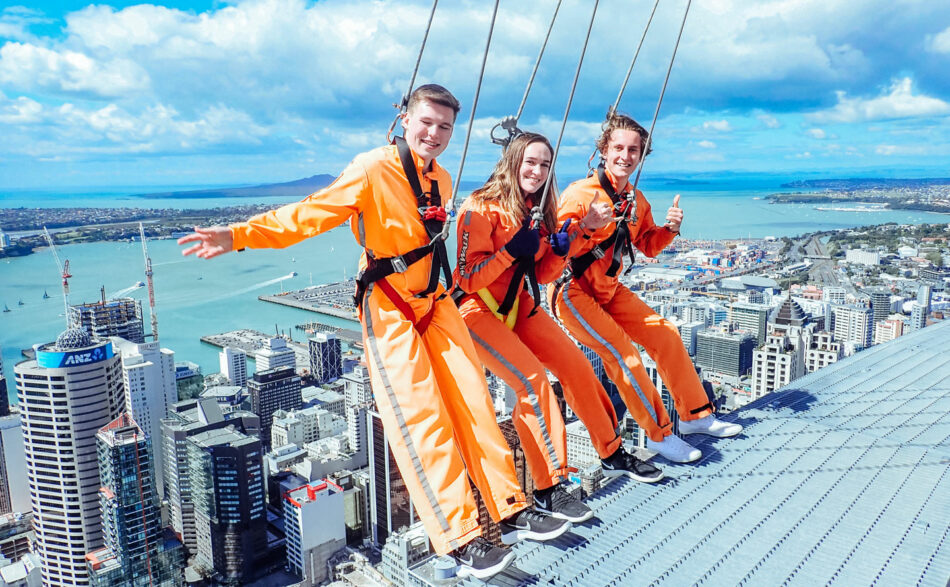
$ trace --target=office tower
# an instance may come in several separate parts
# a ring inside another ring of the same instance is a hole
[[[137,343],[145,343],[145,337],[141,302],[130,298],[122,298],[106,301],[103,294],[103,299],[98,302],[70,306],[70,323],[73,327],[82,328],[92,337],[103,339],[115,336]]]
[[[167,409],[178,401],[175,374],[174,351],[160,347],[158,342],[134,343],[115,337],[111,339],[115,350],[121,357],[126,395],[126,409],[152,442],[152,446],[156,447],[154,458],[155,482],[160,496],[164,495],[163,461],[161,448],[161,420],[166,417]]]
[[[0,418],[9,415],[9,400],[6,380],[4,374],[2,356],[2,348],[0,348]]]
[[[224,414],[214,398],[202,398],[178,402],[170,407],[166,418],[162,420],[162,445],[165,473],[166,497],[169,503],[169,511],[173,530],[179,535],[189,553],[194,554],[197,550],[197,539],[195,527],[194,504],[192,497],[190,472],[187,447],[189,438],[206,431],[232,427],[247,435],[259,435],[259,418],[251,412],[239,411]]]
[[[881,344],[892,340],[904,334],[904,322],[900,319],[888,319],[883,321],[875,323],[874,332],[874,344]]]
[[[866,291],[870,297],[873,316],[873,323],[877,323],[886,320],[891,312],[891,302],[890,304],[891,292],[886,288],[871,288]]]
[[[31,512],[16,512],[0,514],[0,558],[5,558],[10,561],[19,559],[25,554],[31,552],[31,545],[35,540],[35,535],[32,526],[33,517]],[[36,585],[42,583],[38,578]]]
[[[302,403],[301,392],[301,380],[292,367],[280,367],[270,370],[256,372],[248,382],[248,387],[251,398],[252,411],[260,417],[261,438],[266,448],[270,447],[272,421],[274,412],[278,410],[286,411],[299,409]]]
[[[247,383],[247,355],[243,350],[231,347],[225,347],[219,354],[220,372],[226,377],[232,386],[244,387]]]
[[[756,345],[756,340],[753,334],[741,331],[735,332],[706,330],[697,334],[697,345],[696,364],[706,370],[734,377],[739,377],[746,374],[752,367],[752,352]]]
[[[795,347],[785,333],[777,332],[767,338],[766,343],[759,348],[753,351],[752,384],[752,400],[758,399],[764,395],[782,387],[805,374],[805,369],[803,357],[803,349]]]
[[[849,344],[856,350],[864,349],[871,345],[873,329],[873,316],[872,309],[854,305],[846,305],[842,306],[835,306],[833,310],[835,318],[834,337],[837,342]]]
[[[822,292],[822,300],[829,303],[837,305],[841,305],[845,304],[847,290],[842,287],[825,287]]]
[[[98,492],[101,485],[98,467],[92,455],[96,455],[96,435],[101,428],[116,418],[124,409],[124,390],[120,357],[114,356],[111,341],[92,339],[84,329],[74,328],[62,333],[55,342],[36,347],[36,358],[18,363],[14,369],[21,412],[27,474],[30,484],[37,552],[42,560],[43,582],[47,585],[90,585],[85,555],[103,544]]]
[[[181,542],[166,544],[161,523],[160,500],[154,483],[151,441],[129,414],[125,413],[99,431],[97,435],[99,469],[102,486],[99,492],[104,546],[87,555],[91,584],[98,587],[172,587],[181,584],[182,571]]]
[[[28,480],[23,474],[26,469],[24,438],[20,415],[14,414],[0,418],[0,513],[15,512],[31,512],[30,490]]]
[[[204,388],[204,378],[201,371],[201,367],[198,364],[188,361],[175,362],[175,376],[178,399],[178,401],[182,401],[198,397]]]
[[[288,346],[286,340],[282,338],[270,338],[267,342],[264,348],[256,352],[255,356],[256,366],[256,371],[266,371],[281,367],[289,367],[293,370],[296,370],[296,356],[294,350]]]
[[[334,334],[322,333],[316,333],[309,341],[310,365],[312,376],[318,384],[326,383],[342,377],[342,357],[341,342]]]
[[[566,432],[566,438],[568,465],[580,469],[590,464],[595,463],[599,465],[600,461],[600,456],[597,452],[590,438],[590,433],[582,421],[578,419],[566,424],[565,428]]]
[[[730,304],[730,322],[736,325],[738,329],[747,331],[752,333],[756,340],[757,344],[764,342],[767,332],[767,321],[771,308],[766,304],[737,303]]]
[[[680,335],[686,349],[690,356],[695,356],[696,352],[696,335],[705,328],[705,323],[701,321],[691,321],[683,324],[679,326]]]
[[[372,439],[368,446],[369,475],[371,479],[370,490],[370,521],[372,542],[378,547],[382,546],[392,532],[418,521],[419,517],[410,500],[407,488],[390,450],[379,414],[374,411],[367,411],[367,430]]]
[[[196,566],[212,577],[215,584],[240,585],[250,580],[258,559],[265,554],[267,546],[265,500],[265,482],[263,474],[261,441],[257,438],[245,435],[230,427],[202,432],[188,438],[187,456],[194,512],[197,547],[195,555]]]
[[[301,587],[308,587],[320,584],[327,579],[327,562],[333,555],[346,546],[346,526],[344,520],[344,489],[327,479],[321,482],[309,483],[285,493],[283,503],[284,525],[286,537],[287,568],[302,578]]]
[[[932,288],[931,284],[924,283],[919,286],[916,299],[917,303],[925,307],[929,311],[931,302]],[[0,367],[0,371],[2,371],[2,367]]]
[[[411,526],[403,529],[391,535],[382,549],[382,562],[379,568],[382,574],[394,585],[410,585],[408,570],[415,565],[429,556],[431,552],[428,538],[420,521]]]
[[[912,307],[912,311],[909,326],[910,330],[918,330],[925,327],[926,325],[928,311],[926,306],[922,305],[919,301],[914,301]]]
[[[804,353],[806,373],[810,373],[836,362],[842,355],[842,349],[840,343],[834,341],[832,334],[828,332],[813,332]]]
[[[274,411],[271,430],[271,446],[275,448],[291,444],[301,447],[305,444],[329,437],[344,434],[347,430],[347,423],[345,419],[319,407],[312,407],[288,411],[280,410]]]
[[[345,379],[339,382],[339,392],[321,387],[308,386],[301,389],[302,401],[306,407],[318,407],[334,414],[342,418],[346,418],[346,408],[347,404]]]

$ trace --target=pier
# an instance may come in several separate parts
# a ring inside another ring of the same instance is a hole
[[[346,281],[316,286],[311,286],[301,290],[271,295],[262,295],[257,298],[264,301],[296,308],[358,322],[358,315],[353,303],[353,295],[356,287],[355,280],[351,279]]]

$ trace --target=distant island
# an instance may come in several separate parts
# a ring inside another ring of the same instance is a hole
[[[882,205],[890,209],[901,209],[943,213],[950,213],[950,178],[903,179],[883,178],[853,178],[843,179],[805,180],[786,183],[781,187],[820,189],[820,191],[769,194],[766,199],[773,203],[834,204],[853,202]]]
[[[262,197],[302,197],[325,187],[334,181],[335,176],[324,174],[320,174],[284,183],[264,184],[255,186],[207,189],[137,194],[132,194],[131,197],[147,199],[201,199],[235,197],[243,198]]]

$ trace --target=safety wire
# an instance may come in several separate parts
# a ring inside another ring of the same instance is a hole
[[[488,35],[470,115],[462,154],[451,199],[445,207],[447,217],[441,233],[433,238],[433,242],[439,238],[446,240],[449,234],[450,218],[454,215],[455,205],[471,135],[486,64],[489,51],[500,0],[496,0],[494,6]]]
[[[556,142],[549,169],[550,170],[546,179],[542,193],[542,198],[539,204],[532,211],[532,219],[529,228],[533,230],[536,228],[543,218],[543,212],[549,193],[550,184],[554,175],[554,170],[559,150],[565,130],[582,66],[588,45],[593,25],[597,12],[599,0],[595,0],[590,22],[575,73],[562,122],[561,128]]]
[[[546,34],[525,89],[521,102],[515,115],[506,117],[491,130],[493,131],[499,126],[508,131],[509,136],[505,138],[497,138],[492,134],[491,138],[494,143],[499,144],[506,148],[511,139],[521,133],[517,126],[524,109],[535,79],[541,61],[562,3],[562,0],[558,0]]]
[[[639,55],[657,9],[660,0],[656,0],[639,42],[637,48],[629,66],[624,79],[622,83],[616,99],[607,112],[607,119],[616,112]],[[595,148],[588,160],[588,166],[589,172],[593,172],[592,162],[599,151]]]
[[[415,79],[417,75],[428,37],[438,2],[438,0],[434,0],[430,13],[424,35],[417,58],[414,69],[411,76],[407,90],[403,96],[399,105],[395,105],[399,111],[388,129],[386,139],[389,144],[391,141],[391,135],[398,121],[406,110],[408,105],[408,101],[412,91]]]
[[[686,22],[692,0],[687,0],[686,6],[677,38],[658,100],[650,127],[646,146],[642,144],[641,155],[632,189],[628,198],[632,202],[636,202],[636,190],[642,173],[644,154],[649,152],[653,137],[654,130],[670,76]],[[631,206],[626,207],[630,210],[635,206]]]

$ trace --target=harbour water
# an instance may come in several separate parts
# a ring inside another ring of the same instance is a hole
[[[359,329],[351,322],[256,300],[259,295],[336,281],[355,274],[360,250],[348,228],[344,226],[285,250],[260,250],[226,255],[209,261],[181,256],[181,248],[172,240],[152,241],[149,246],[153,262],[161,345],[175,351],[176,359],[197,362],[206,374],[218,371],[217,349],[199,341],[199,336],[246,327],[268,332],[293,330],[294,325],[316,319],[327,324]],[[776,190],[761,186],[734,191],[702,186],[678,186],[675,192],[663,186],[646,193],[652,204],[656,221],[661,224],[675,193],[682,194],[680,204],[686,214],[682,233],[689,238],[719,239],[795,235],[810,231],[886,223],[947,223],[950,219],[947,215],[909,211],[816,210],[811,204],[770,204],[763,196]],[[0,343],[11,402],[15,400],[13,365],[22,359],[20,349],[54,340],[65,326],[61,281],[50,251],[42,249],[30,256],[0,260],[0,306],[6,304],[12,312],[0,314]],[[98,301],[100,286],[105,285],[107,296],[145,280],[140,243],[93,243],[59,247],[60,258],[70,260],[70,303]],[[71,199],[66,195],[47,194],[47,198],[33,201],[32,206],[125,206],[130,200],[116,200],[103,193]],[[175,200],[171,206],[199,208],[250,202],[246,199],[232,198],[227,202],[200,200]],[[143,301],[147,313],[147,289],[136,288],[126,295]],[[138,206],[165,207],[168,203],[133,198]],[[0,207],[20,206],[8,194],[0,196]],[[294,271],[297,277],[278,280]],[[287,200],[275,198],[275,206]],[[295,339],[304,333],[293,331]],[[44,290],[51,296],[43,300]]]

